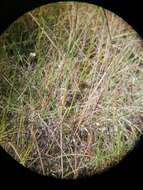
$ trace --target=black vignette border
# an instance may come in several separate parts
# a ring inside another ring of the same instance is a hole
[[[32,182],[32,178],[37,180],[34,180],[35,184],[40,180],[44,183],[40,185],[49,185],[46,187],[65,187],[66,189],[72,187],[76,187],[76,186],[80,187],[84,185],[84,187],[92,187],[92,186],[96,188],[97,184],[102,186],[108,184],[112,186],[113,182],[117,182],[117,184],[122,186],[124,182],[126,184],[135,184],[137,185],[140,180],[142,176],[141,174],[143,170],[143,162],[142,164],[143,156],[143,137],[141,136],[140,140],[136,144],[134,150],[130,151],[128,155],[117,165],[109,170],[108,170],[103,173],[93,176],[89,178],[81,179],[74,181],[55,180],[47,177],[42,177],[26,169],[15,161],[0,147],[0,167],[1,181],[6,180],[6,181],[11,180],[13,181],[13,184],[18,185],[18,180],[25,181],[27,180]],[[86,2],[98,5],[110,10],[115,13],[121,17],[131,25],[143,39],[143,6],[141,1],[129,0],[121,1],[123,0],[100,0],[88,1],[81,1]],[[31,10],[39,6],[44,5],[48,3],[56,2],[58,1],[38,0],[11,0],[13,1],[7,0],[1,0],[0,5],[0,34],[15,20],[26,12]]]

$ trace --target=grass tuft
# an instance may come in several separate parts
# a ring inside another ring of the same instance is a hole
[[[142,41],[135,31],[120,18],[114,14],[100,7],[94,6],[90,4],[68,2],[70,3],[59,3],[41,7],[31,12],[26,14],[14,23],[0,38],[1,45],[0,50],[0,144],[18,161],[25,166],[44,175],[50,175],[60,178],[76,178],[85,175],[90,175],[100,171],[118,162],[133,146],[136,140],[142,132],[143,122],[143,70]]]

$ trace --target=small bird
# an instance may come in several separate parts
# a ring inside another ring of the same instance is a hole
[[[66,106],[70,106],[72,102],[73,103],[77,103],[76,102],[81,100],[83,98],[84,90],[88,89],[89,87],[90,89],[90,85],[86,82],[84,81],[80,81],[78,87],[80,89],[75,92],[70,91],[67,95],[66,104]]]
[[[81,81],[79,84],[79,89],[82,90],[90,88],[90,85],[85,81]]]

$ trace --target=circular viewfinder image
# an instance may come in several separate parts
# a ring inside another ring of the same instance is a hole
[[[137,33],[121,18],[115,14],[101,7],[86,3],[68,2],[59,2],[42,6],[22,16],[12,24],[0,37],[0,144],[14,159],[27,168],[45,176],[51,176],[62,179],[76,179],[80,177],[90,176],[102,171],[116,164],[133,148],[136,141],[141,136],[143,125],[143,44],[141,39]]]

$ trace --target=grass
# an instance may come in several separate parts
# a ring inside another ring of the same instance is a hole
[[[19,162],[32,170],[44,175],[51,175],[57,178],[76,178],[96,173],[118,162],[133,146],[136,139],[140,136],[143,125],[143,70],[142,41],[133,29],[129,26],[120,18],[114,14],[103,9],[89,4],[69,2],[71,3],[58,3],[39,8],[26,14],[15,22],[11,26],[0,38],[1,45],[0,48],[0,144],[4,148]]]

